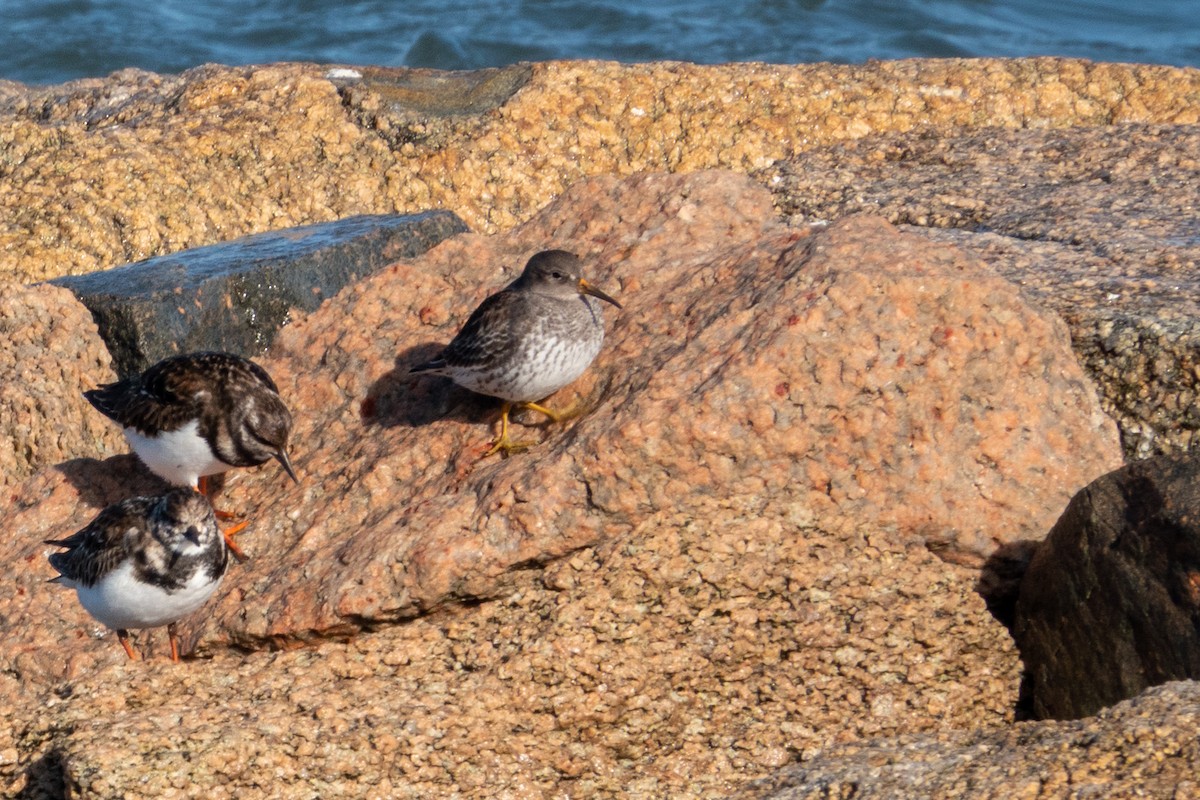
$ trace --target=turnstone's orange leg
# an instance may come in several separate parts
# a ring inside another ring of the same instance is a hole
[[[210,493],[207,476],[201,476],[198,480],[197,491],[209,499],[211,505],[213,499]],[[218,509],[213,505],[214,514],[218,519],[225,520],[230,520],[236,518],[237,514]]]
[[[232,537],[243,530],[248,524],[248,520],[242,520],[229,528],[221,530],[228,548],[237,560],[244,563],[247,559],[243,551],[234,541]],[[197,491],[211,501],[211,497],[208,492],[208,485],[207,476],[201,476],[198,480]],[[235,514],[219,510],[214,507],[213,512],[217,519],[228,520],[236,518]]]
[[[167,626],[172,662],[179,662],[180,660],[176,623],[172,622]]]
[[[222,531],[226,544],[230,551],[239,562],[245,562],[247,558],[241,549],[234,541],[232,537],[248,526],[248,520],[244,520]]]
[[[139,656],[133,648],[131,644],[128,631],[124,629],[118,629],[116,632],[119,642],[131,660],[139,660]]]

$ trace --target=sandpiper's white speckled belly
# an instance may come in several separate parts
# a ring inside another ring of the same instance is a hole
[[[482,372],[475,371],[452,375],[453,380],[473,391],[515,402],[531,402],[545,398],[579,378],[597,356],[603,343],[604,332],[601,322],[588,330],[587,335],[566,337],[559,336],[537,325],[525,335],[511,357],[506,359],[503,367]]]
[[[187,584],[173,592],[168,592],[157,586],[135,580],[132,562],[127,561],[90,587],[75,586],[81,606],[97,620],[112,629],[138,629],[162,626],[183,618],[200,608],[221,584],[221,577],[214,581],[209,579],[208,571],[199,565]]]

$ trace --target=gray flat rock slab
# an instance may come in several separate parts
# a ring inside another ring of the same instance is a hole
[[[449,237],[469,230],[451,211],[432,211],[407,215],[368,215],[248,236],[231,241],[154,258],[87,275],[60,278],[50,282],[70,289],[91,312],[121,377],[139,372],[158,360],[180,352],[222,350],[248,356],[262,354],[295,309],[311,311],[348,284],[377,271],[398,259],[417,256]]]

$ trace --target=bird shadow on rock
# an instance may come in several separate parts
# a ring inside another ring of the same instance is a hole
[[[61,748],[55,744],[27,766],[24,771],[25,783],[23,788],[12,796],[20,800],[39,798],[64,798],[68,796],[66,791],[65,756]]]
[[[1031,561],[1041,542],[1037,540],[1021,540],[1001,545],[983,564],[975,589],[983,599],[988,610],[996,620],[1005,626],[1012,636],[1016,619],[1016,609],[1022,581]],[[1022,677],[1015,713],[1016,720],[1026,720],[1035,718],[1033,708],[1032,675],[1026,670]]]
[[[374,381],[361,404],[360,415],[364,425],[387,427],[422,427],[436,421],[450,419],[465,422],[476,422],[498,416],[500,405],[498,400],[481,395],[460,387],[448,378],[435,375],[410,373],[411,367],[431,359],[441,351],[442,345],[426,343],[409,348],[396,356],[393,368]]]
[[[160,494],[171,489],[169,484],[156,476],[133,454],[124,454],[101,460],[90,458],[75,458],[59,464],[55,467],[77,491],[83,503],[98,509],[131,497]]]

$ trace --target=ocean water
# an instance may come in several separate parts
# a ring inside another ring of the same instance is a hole
[[[152,0],[0,0],[0,78],[38,84],[106,74],[130,66],[171,74],[207,62],[242,64],[287,60],[465,69],[532,60],[591,57],[629,62],[668,59],[710,64],[734,61],[859,63],[874,58],[1060,55],[1098,60],[1200,66],[1200,0],[759,0],[739,3],[714,0],[658,0],[652,3],[595,0]]]

